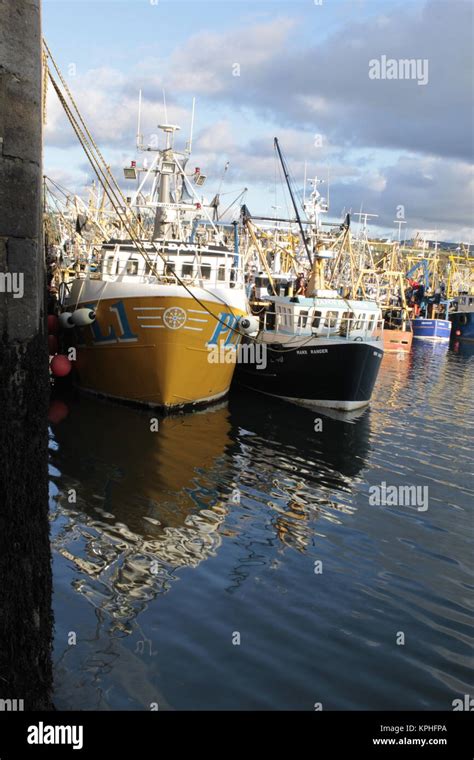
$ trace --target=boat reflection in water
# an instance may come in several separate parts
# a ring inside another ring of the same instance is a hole
[[[353,489],[369,451],[370,411],[365,410],[355,422],[344,422],[278,401],[243,392],[211,409],[159,419],[158,431],[152,433],[153,413],[80,397],[71,401],[68,415],[51,429],[52,539],[56,555],[56,703],[60,709],[140,709],[158,699],[161,709],[167,706],[166,698],[157,692],[168,634],[173,638],[171,653],[176,645],[176,625],[183,640],[192,635],[202,611],[199,600],[215,587],[229,592],[246,579],[256,546],[263,539],[268,556],[258,563],[286,562],[294,550],[305,552],[325,537],[325,525],[340,523],[353,512]],[[70,630],[84,629],[80,648],[66,645]],[[158,602],[170,589],[176,589],[178,606]],[[198,571],[204,560],[215,558],[207,571]],[[218,608],[226,596],[214,600]],[[197,576],[188,574],[195,567]]]
[[[296,544],[300,549],[311,536],[311,525],[306,527],[307,539],[303,542],[300,528],[286,518],[309,522],[321,515],[336,521],[338,512],[351,512],[350,504],[335,498],[334,493],[350,495],[352,481],[363,466],[368,449],[369,415],[366,410],[341,415],[336,419],[268,398],[264,404],[252,393],[241,392],[216,407],[192,413],[158,418],[147,412],[81,397],[72,401],[67,417],[52,429],[56,443],[51,460],[61,475],[52,477],[59,490],[54,496],[54,548],[95,581],[90,589],[81,582],[80,589],[93,601],[101,596],[97,582],[107,587],[107,608],[120,617],[131,602],[153,597],[158,582],[162,591],[168,586],[170,569],[197,565],[204,559],[215,554],[221,543],[224,522],[230,510],[239,506],[246,493],[259,499],[260,491],[253,488],[257,482],[264,483],[265,504],[277,513],[275,528],[278,536],[288,544],[294,524]]]
[[[68,417],[53,429],[59,448],[53,457],[54,465],[61,471],[56,506],[55,522],[60,524],[54,539],[55,549],[88,574],[123,594],[128,591],[131,600],[146,599],[160,579],[165,583],[167,574],[161,575],[159,562],[171,567],[194,566],[215,552],[220,543],[219,528],[229,509],[209,487],[210,472],[226,466],[221,460],[226,447],[230,445],[228,412],[225,403],[210,410],[159,418],[152,412],[146,413],[80,397],[71,404]],[[69,549],[75,533],[82,538],[80,555],[74,556]],[[68,503],[70,489],[76,490],[76,503]]]
[[[456,354],[468,358],[474,356],[474,341],[470,341],[460,340],[456,337],[451,341],[450,349]]]
[[[258,503],[263,502],[272,521],[275,533],[280,541],[302,552],[322,534],[324,521],[339,523],[344,514],[353,514],[352,491],[369,452],[370,411],[366,409],[345,413],[328,410],[311,410],[266,397],[264,404],[257,394],[242,391],[231,397],[229,405],[232,423],[239,428],[239,455],[240,471],[236,479],[238,489]]]

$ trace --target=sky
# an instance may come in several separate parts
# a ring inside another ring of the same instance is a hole
[[[168,121],[182,126],[175,145],[182,148],[189,136],[192,99],[197,99],[191,164],[207,175],[206,193],[210,199],[219,187],[223,209],[247,187],[246,203],[252,214],[288,216],[291,207],[274,150],[273,138],[277,136],[298,191],[302,191],[305,173],[327,180],[318,189],[326,195],[329,181],[330,219],[338,220],[345,211],[372,213],[372,234],[392,236],[398,228],[393,220],[404,219],[402,235],[411,237],[418,229],[439,240],[474,243],[472,224],[474,205],[473,132],[473,59],[472,40],[474,5],[470,0],[231,0],[192,0],[43,0],[43,33],[94,138],[122,184],[122,169],[133,160],[144,160],[135,149],[138,91],[142,89],[142,131],[146,142],[156,140],[157,126],[165,120],[163,94],[165,90]],[[83,195],[94,175],[51,87],[48,88],[44,173],[72,191]],[[128,195],[134,190],[133,180],[126,186]],[[221,182],[226,162],[230,165]]]

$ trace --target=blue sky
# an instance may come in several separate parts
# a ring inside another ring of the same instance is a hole
[[[137,89],[144,90],[143,133],[152,135],[163,118],[162,87],[166,92],[169,118],[182,126],[183,143],[187,135],[192,96],[197,100],[193,161],[209,175],[207,194],[213,195],[226,161],[230,162],[223,193],[248,187],[247,203],[253,213],[269,213],[275,201],[284,208],[288,200],[276,181],[273,136],[278,136],[294,176],[302,182],[305,160],[310,174],[331,175],[331,214],[337,219],[344,209],[365,210],[379,214],[380,231],[390,231],[398,204],[405,205],[408,230],[437,228],[440,238],[458,241],[471,239],[473,191],[472,156],[472,113],[468,107],[472,91],[472,58],[469,31],[473,6],[466,0],[344,1],[302,2],[182,2],[178,0],[102,0],[94,2],[43,0],[43,32],[105,156],[117,173],[134,155]],[[45,173],[78,192],[93,176],[50,91],[45,139]],[[381,56],[428,60],[430,77],[425,87],[414,81],[372,81],[368,75],[368,61]],[[232,66],[240,64],[240,76],[233,76]]]

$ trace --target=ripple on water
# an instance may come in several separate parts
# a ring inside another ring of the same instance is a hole
[[[217,408],[160,420],[160,434],[150,434],[147,413],[80,398],[71,399],[69,415],[50,431],[51,521],[55,554],[56,698],[61,708],[146,709],[155,698],[164,709],[309,709],[321,701],[325,709],[451,709],[452,699],[472,691],[473,601],[471,440],[472,359],[438,347],[415,345],[403,362],[385,356],[370,411],[349,423],[323,416],[323,430],[316,434],[312,411],[238,392]],[[382,484],[428,487],[428,510],[370,506],[370,487]],[[78,631],[78,647],[65,645],[70,630]],[[78,493],[75,504],[67,500],[72,488]]]

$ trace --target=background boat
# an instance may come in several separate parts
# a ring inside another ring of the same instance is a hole
[[[411,320],[414,339],[422,339],[449,342],[450,338],[452,324],[449,319],[428,319],[421,317],[419,317]]]

